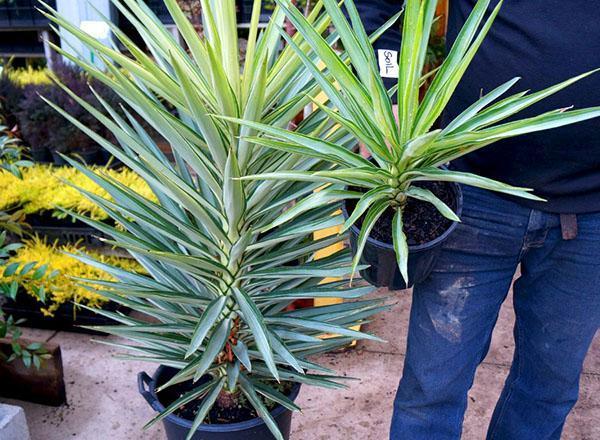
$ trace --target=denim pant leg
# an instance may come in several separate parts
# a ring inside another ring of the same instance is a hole
[[[538,247],[529,249],[524,255],[522,263],[522,276],[516,283],[514,291],[514,306],[517,320],[515,330],[516,350],[512,368],[493,416],[487,439],[500,440],[529,439],[542,440],[556,440],[560,438],[565,419],[578,397],[579,380],[584,359],[593,338],[600,325],[600,214],[579,215],[579,233],[577,239],[566,241],[562,240],[558,219],[554,218],[543,243]]]
[[[390,436],[391,440],[460,439],[463,418],[467,403],[467,393],[472,384],[476,368],[488,350],[492,330],[497,319],[499,309],[507,294],[518,263],[528,222],[529,210],[489,192],[466,187],[464,191],[464,209],[461,223],[445,244],[431,277],[414,289],[409,328],[407,352],[403,374],[395,400]]]

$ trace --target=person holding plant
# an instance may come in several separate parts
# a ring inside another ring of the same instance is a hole
[[[492,331],[519,264],[522,272],[514,287],[515,330],[515,353],[512,366],[488,429],[488,439],[559,439],[567,416],[577,400],[579,379],[586,354],[600,323],[600,146],[597,136],[599,121],[593,120],[505,140],[451,162],[451,168],[530,188],[547,202],[513,197],[465,186],[462,222],[445,244],[432,275],[414,288],[405,365],[395,401],[390,439],[459,439],[468,395],[476,370],[489,349]],[[593,24],[600,20],[600,12],[579,1],[534,0],[505,2],[488,35],[447,106],[442,125],[454,119],[478,98],[520,73],[520,88],[538,90],[600,66],[600,28]],[[600,78],[594,74],[521,112],[526,118],[555,108],[595,106],[600,102]],[[397,82],[401,32],[393,25],[375,44],[380,73],[389,89]],[[355,0],[367,32],[373,32],[402,8],[402,0]],[[473,8],[476,0],[450,0],[447,38],[450,48]],[[499,3],[492,0],[490,11]]]

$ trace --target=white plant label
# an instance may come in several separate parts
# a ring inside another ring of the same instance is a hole
[[[398,51],[391,50],[387,49],[378,49],[378,58],[380,70],[381,77],[386,78],[398,78],[399,74],[398,55]]]

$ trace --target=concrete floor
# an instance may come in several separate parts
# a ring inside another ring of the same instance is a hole
[[[58,409],[24,402],[10,401],[25,408],[33,440],[64,440],[69,438],[88,440],[125,440],[136,439],[161,440],[165,438],[161,426],[142,433],[141,427],[152,415],[152,411],[137,392],[135,382],[137,372],[144,370],[151,372],[155,366],[113,359],[114,350],[104,345],[92,343],[86,335],[62,332],[58,333],[36,330],[27,331],[27,338],[51,339],[62,346],[69,404]],[[382,440],[387,438],[392,401],[404,359],[410,295],[404,292],[396,292],[392,298],[393,308],[370,324],[368,330],[386,339],[389,343],[361,343],[355,348],[344,353],[322,356],[319,361],[348,376],[359,377],[360,381],[350,382],[350,388],[343,391],[333,391],[304,387],[299,398],[304,413],[294,416],[292,440]],[[469,393],[469,404],[464,427],[463,440],[477,440],[484,438],[488,422],[508,371],[513,352],[512,337],[513,318],[511,304],[508,300],[503,307],[494,335],[490,352],[478,371],[474,386]],[[563,440],[600,440],[600,336],[597,336],[586,362],[581,384],[579,402],[567,421]]]

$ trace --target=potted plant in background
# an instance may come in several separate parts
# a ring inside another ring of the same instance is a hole
[[[55,242],[50,244],[37,236],[23,241],[7,260],[7,264],[24,265],[31,261],[37,261],[26,274],[7,274],[5,278],[6,282],[18,281],[20,295],[16,298],[10,296],[4,306],[5,312],[17,319],[25,319],[29,327],[90,333],[91,331],[81,326],[111,324],[111,320],[95,313],[89,309],[102,309],[126,315],[130,312],[127,308],[111,302],[92,290],[79,285],[76,279],[80,278],[95,279],[102,281],[114,280],[99,268],[89,266],[68,254],[85,252],[91,257],[103,263],[128,270],[134,273],[144,273],[143,269],[133,259],[103,254],[98,249],[90,250],[78,243],[59,245]],[[52,273],[57,273],[51,280],[42,280],[34,276],[35,270],[42,267]],[[41,298],[38,292],[44,286],[52,289]]]
[[[292,222],[307,209],[327,198],[330,202],[346,199],[344,210],[346,219],[343,230],[350,230],[355,269],[360,263],[370,265],[361,275],[372,284],[400,289],[422,280],[429,275],[441,244],[449,235],[459,219],[461,208],[460,183],[516,196],[537,199],[527,188],[517,188],[475,175],[451,170],[443,167],[449,161],[504,138],[562,126],[600,116],[600,108],[575,110],[561,109],[522,120],[512,118],[519,112],[592,73],[586,73],[544,90],[530,94],[523,92],[503,99],[504,95],[519,79],[509,81],[483,96],[443,129],[432,129],[485,37],[500,9],[501,1],[486,18],[490,0],[478,1],[445,60],[436,72],[423,98],[419,99],[423,72],[437,0],[408,0],[404,12],[403,41],[399,57],[398,116],[396,120],[390,96],[397,90],[386,91],[380,76],[374,53],[352,0],[344,2],[350,19],[345,17],[337,0],[322,0],[346,51],[351,65],[346,64],[346,55],[338,55],[326,40],[289,0],[276,1],[318,57],[305,56],[306,48],[285,37],[322,87],[329,100],[329,106],[315,103],[336,123],[343,127],[369,150],[371,161],[361,161],[361,156],[353,153],[335,154],[340,146],[314,136],[299,136],[282,128],[254,122],[244,122],[245,127],[260,130],[263,136],[247,138],[247,141],[278,151],[303,154],[307,158],[328,157],[337,168],[333,170],[282,170],[243,177],[247,179],[308,181],[330,185],[321,194],[309,195],[269,226],[276,227]],[[359,200],[354,199],[357,191],[362,194]]]
[[[330,167],[320,158],[310,158],[263,148],[245,140],[254,131],[212,115],[259,121],[284,128],[322,91],[290,47],[281,50],[282,10],[276,9],[267,28],[259,34],[260,0],[255,0],[245,61],[239,65],[235,1],[203,2],[204,33],[200,37],[173,0],[164,0],[188,48],[184,50],[145,4],[136,0],[113,0],[114,5],[129,19],[151,52],[151,58],[108,21],[113,32],[131,55],[127,56],[97,41],[48,7],[47,16],[65,31],[74,35],[102,59],[106,71],[55,48],[113,91],[136,113],[122,117],[103,99],[108,117],[65,87],[65,91],[104,125],[117,139],[113,144],[49,100],[49,104],[146,181],[154,193],[156,201],[140,195],[101,172],[92,172],[69,158],[70,162],[108,192],[112,200],[83,191],[116,221],[117,227],[74,215],[113,238],[109,243],[128,250],[149,273],[146,277],[79,255],[80,259],[111,274],[116,281],[99,283],[98,293],[145,316],[148,320],[99,311],[120,324],[100,329],[130,340],[115,346],[131,351],[127,357],[161,364],[152,377],[140,374],[140,391],[159,414],[148,424],[164,421],[168,438],[208,438],[281,439],[289,436],[291,411],[299,409],[294,401],[301,383],[332,388],[341,387],[333,371],[311,362],[307,356],[340,348],[353,340],[374,337],[352,329],[382,309],[381,301],[360,299],[371,290],[371,286],[349,286],[347,281],[323,282],[326,277],[343,277],[350,272],[349,250],[341,250],[324,259],[315,260],[314,253],[340,240],[337,236],[314,240],[313,232],[342,223],[338,205],[318,206],[286,225],[265,234],[263,228],[284,213],[295,199],[320,187],[312,182],[254,182],[240,180],[245,175],[290,168],[298,171]],[[320,137],[349,147],[354,141],[345,130],[338,129],[318,111],[300,123],[296,132]],[[357,301],[288,311],[296,299],[351,298]],[[138,117],[154,127],[173,149],[173,164],[137,121]],[[323,33],[330,24],[319,3],[306,21]],[[313,57],[313,52],[299,34],[293,41]]]
[[[56,343],[33,341],[24,338],[20,325],[27,324],[25,320],[14,317],[4,306],[4,300],[17,300],[23,279],[35,280],[36,284],[32,291],[40,301],[44,301],[46,294],[52,292],[51,283],[58,273],[49,269],[44,265],[37,265],[36,261],[21,263],[10,262],[9,257],[21,247],[21,243],[7,243],[7,236],[0,219],[0,281],[0,380],[2,384],[0,388],[0,396],[56,406],[62,405],[66,400],[66,395],[60,347]]]
[[[9,262],[9,258],[13,252],[21,247],[21,243],[7,243],[6,229],[0,233],[0,268],[3,272],[0,281],[0,300],[9,299],[15,300],[22,280],[28,277],[39,282],[33,293],[42,301],[46,298],[46,288],[44,284],[56,276],[55,272],[48,273],[47,266],[35,267],[36,263],[27,262],[23,264]],[[21,340],[22,332],[18,326],[25,322],[5,313],[2,300],[0,302],[0,361],[8,363],[21,359],[26,369],[34,365],[39,371],[43,360],[49,358],[48,353],[41,343],[22,344]]]
[[[57,274],[46,266],[40,266],[34,261],[10,262],[9,259],[23,246],[17,242],[7,242],[7,231],[20,237],[23,233],[21,218],[17,213],[10,214],[0,211],[0,384],[0,395],[15,398],[54,405],[59,405],[65,402],[65,391],[60,350],[57,345],[24,340],[19,326],[24,320],[16,319],[4,310],[4,301],[16,299],[24,279],[36,281],[30,292],[43,302],[46,294],[50,290],[48,286]],[[21,159],[21,149],[11,137],[0,135],[0,172],[12,173],[17,179],[22,178],[21,168],[30,166],[30,163]],[[0,133],[4,133],[1,126]]]

